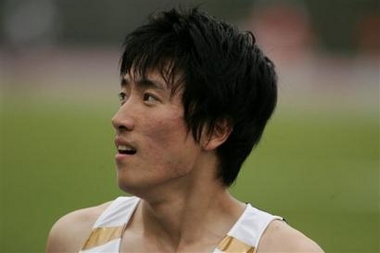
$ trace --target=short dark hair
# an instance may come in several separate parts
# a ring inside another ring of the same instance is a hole
[[[219,20],[195,8],[188,11],[180,11],[173,9],[169,11],[156,13],[150,17],[148,23],[139,27],[127,36],[123,45],[124,49],[121,60],[120,73],[121,77],[133,70],[142,77],[150,70],[158,70],[168,83],[172,85],[172,92],[181,89],[185,121],[195,140],[199,142],[202,131],[206,128],[210,133],[214,130],[220,120],[226,120],[232,125],[232,131],[227,140],[217,148],[217,154],[220,162],[218,176],[225,186],[230,186],[235,180],[243,163],[253,148],[259,141],[267,122],[274,110],[277,99],[277,78],[272,61],[266,57],[256,44],[255,36],[249,31],[240,32],[238,28],[226,22]],[[180,81],[174,82],[178,76]]]

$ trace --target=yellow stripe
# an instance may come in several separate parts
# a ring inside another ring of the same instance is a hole
[[[226,253],[253,253],[255,252],[255,248],[231,236],[226,236],[220,243],[218,246],[218,250],[222,251]]]
[[[101,227],[93,229],[89,237],[85,243],[82,249],[83,250],[84,250],[102,245],[115,239],[121,238],[122,234],[123,234],[124,226],[120,226],[116,227]]]
[[[124,230],[124,226],[119,226],[117,227],[101,227],[93,229],[89,237],[85,243],[82,250],[86,250],[95,247],[105,244],[113,240],[121,238]],[[226,253],[255,253],[255,248],[231,236],[227,236],[218,244],[218,250],[222,251]]]

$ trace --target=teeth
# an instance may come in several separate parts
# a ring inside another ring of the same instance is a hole
[[[118,145],[117,149],[121,151],[132,151],[135,150],[130,147],[128,147],[124,145]]]

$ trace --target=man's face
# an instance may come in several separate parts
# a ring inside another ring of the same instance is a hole
[[[121,189],[137,195],[147,190],[180,183],[186,179],[194,167],[201,150],[200,146],[196,144],[191,133],[189,133],[184,119],[184,112],[181,100],[181,91],[171,95],[171,89],[159,73],[154,71],[147,74],[145,78],[126,74],[122,82],[120,95],[121,105],[118,111],[113,117],[112,122],[116,132],[115,144],[118,151],[115,157],[117,168],[118,182]]]

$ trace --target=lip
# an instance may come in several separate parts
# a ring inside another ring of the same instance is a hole
[[[127,140],[122,138],[123,137],[116,137],[114,141],[115,147],[117,148],[119,146],[125,146],[129,147],[133,149],[135,149],[135,147],[133,143],[133,142]]]
[[[115,146],[117,150],[117,152],[115,156],[115,160],[120,161],[130,157],[134,155],[129,154],[125,154],[118,152],[118,147],[121,146],[125,146],[136,150],[135,146],[133,143],[133,142],[127,140],[119,136],[117,136],[114,141]]]
[[[115,156],[115,160],[118,162],[120,162],[124,160],[129,158],[130,156],[131,155],[119,154],[121,153],[116,153]]]
[[[123,154],[118,152],[117,151],[114,157],[114,158],[116,162],[121,164],[126,161],[132,158],[134,155],[127,154]]]

